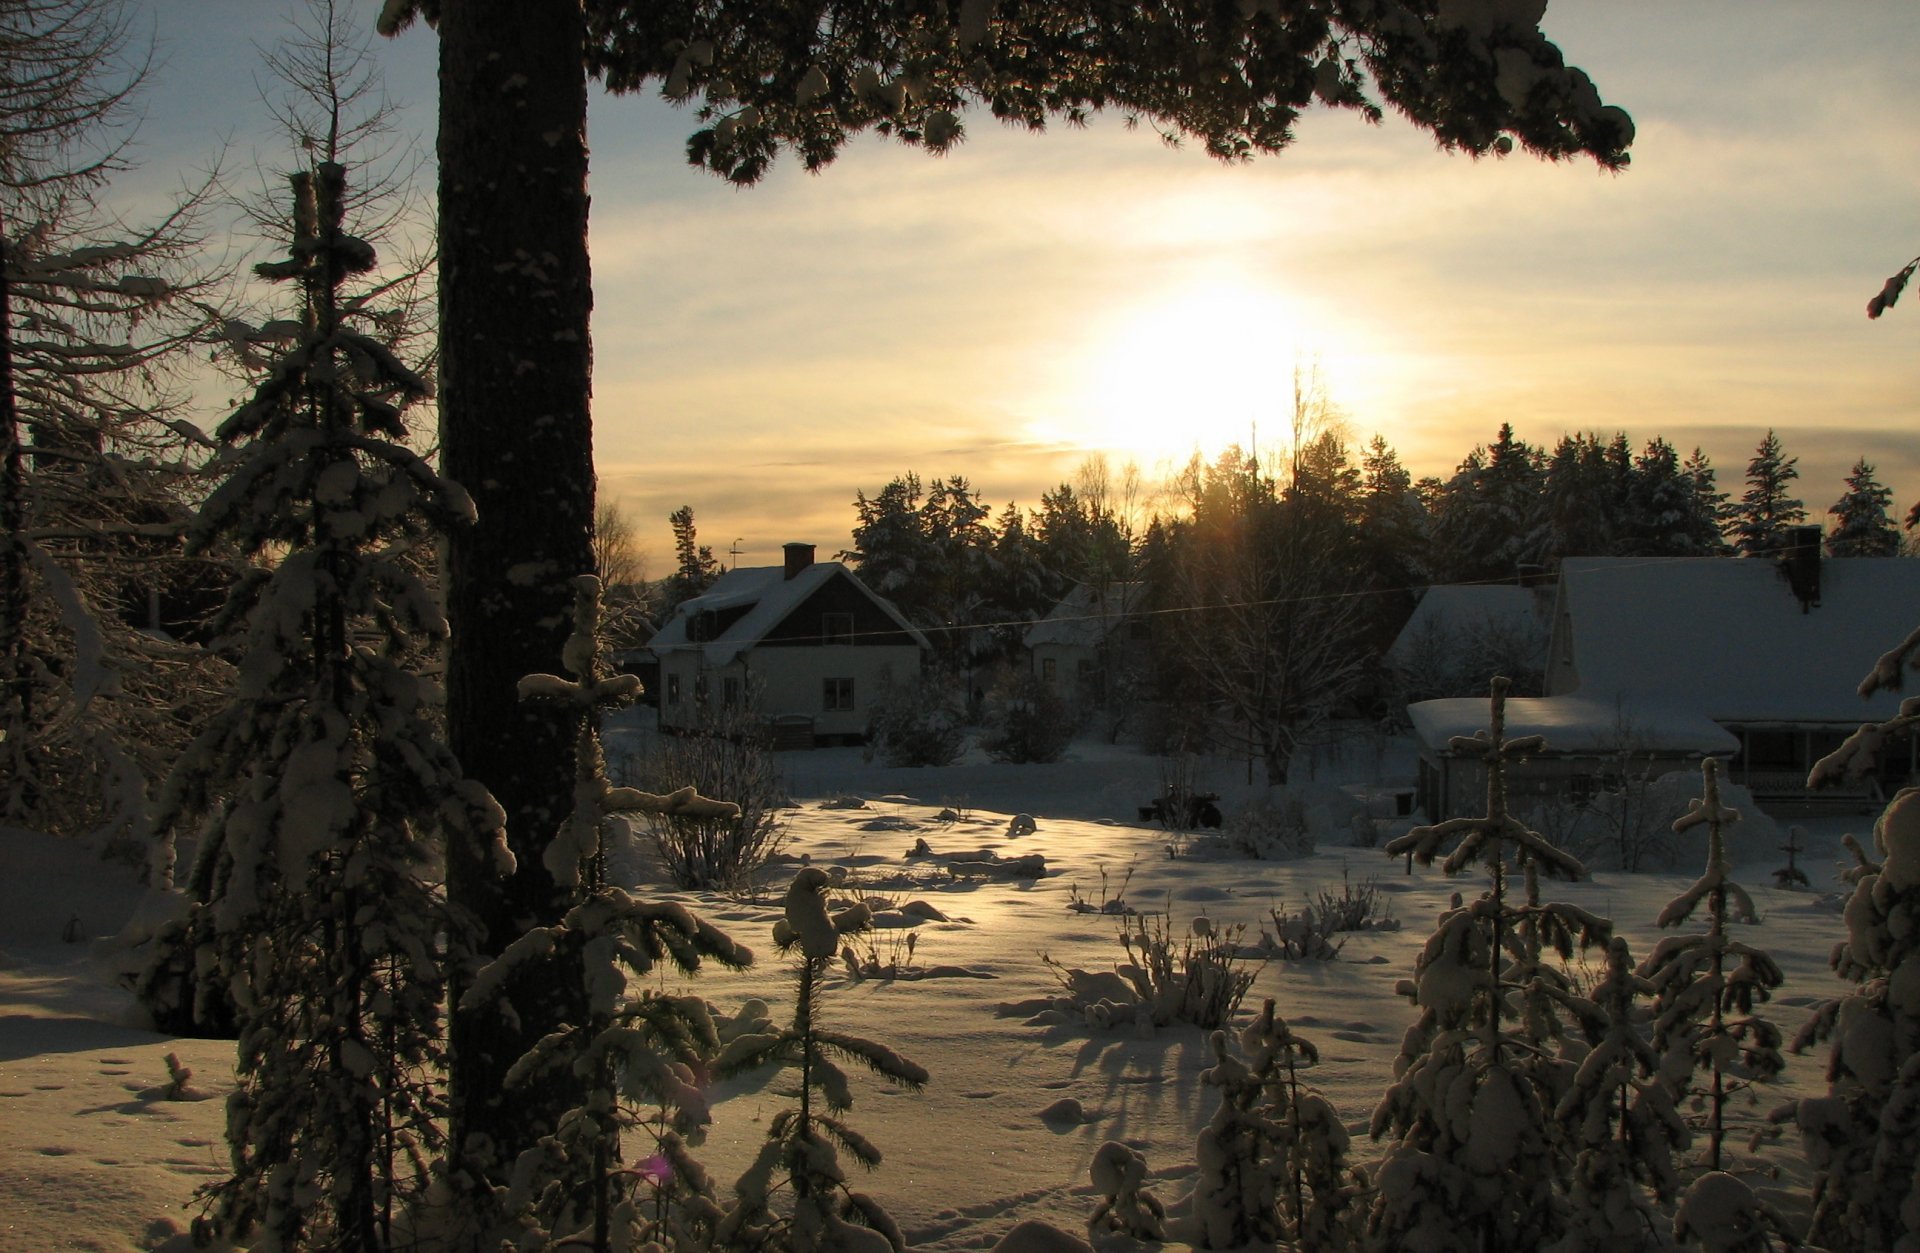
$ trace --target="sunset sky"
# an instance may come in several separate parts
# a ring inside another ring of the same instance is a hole
[[[967,142],[941,160],[867,137],[818,178],[785,160],[760,187],[742,192],[683,165],[691,115],[654,99],[595,98],[592,119],[596,451],[602,489],[632,512],[659,574],[671,559],[666,514],[691,503],[703,541],[749,565],[774,561],[788,539],[845,547],[854,497],[901,473],[965,474],[996,510],[1011,499],[1028,506],[1096,449],[1155,478],[1196,451],[1281,440],[1296,366],[1318,367],[1357,444],[1382,433],[1416,474],[1444,474],[1506,421],[1536,444],[1578,429],[1703,445],[1736,495],[1751,450],[1770,425],[1800,460],[1802,497],[1816,515],[1838,498],[1846,468],[1864,454],[1906,507],[1920,491],[1920,291],[1878,323],[1863,311],[1884,278],[1920,251],[1920,6],[1891,0],[1553,0],[1542,27],[1638,125],[1630,170],[1449,157],[1398,117],[1372,129],[1351,114],[1313,114],[1285,156],[1229,168],[1103,118],[1087,131],[1027,135],[972,116]],[[249,45],[278,37],[284,5],[266,0],[151,0],[135,6],[161,43],[140,151],[148,177],[205,163],[226,141],[229,167],[272,152]],[[390,88],[431,150],[435,37],[419,27],[380,48]]]

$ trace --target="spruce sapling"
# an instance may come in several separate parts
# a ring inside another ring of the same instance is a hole
[[[475,977],[462,998],[461,1012],[478,1012],[531,960],[545,973],[576,980],[589,1016],[542,1037],[508,1072],[508,1084],[537,1083],[558,1070],[586,1076],[585,1103],[563,1114],[556,1129],[517,1159],[504,1206],[529,1224],[527,1235],[547,1248],[584,1247],[601,1253],[654,1240],[666,1244],[712,1226],[720,1213],[689,1150],[709,1120],[700,1077],[720,1045],[707,1004],[698,997],[669,995],[651,988],[628,1000],[629,974],[644,979],[666,963],[684,975],[696,972],[707,958],[734,969],[750,964],[752,954],[678,904],[646,904],[606,880],[608,824],[620,813],[737,815],[737,806],[697,796],[690,788],[662,796],[608,783],[598,728],[603,711],[634,699],[640,682],[633,675],[606,675],[599,648],[600,582],[587,574],[575,580],[574,630],[561,652],[574,677],[534,674],[520,681],[521,698],[561,703],[579,715],[573,812],[544,855],[553,880],[574,890],[574,903],[557,925],[532,929]],[[653,1152],[636,1168],[625,1162],[627,1139],[635,1131],[653,1136]]]
[[[849,1188],[838,1155],[843,1149],[869,1171],[879,1166],[881,1152],[840,1117],[852,1104],[852,1086],[841,1062],[860,1064],[887,1081],[917,1092],[928,1081],[926,1070],[882,1044],[826,1029],[819,1019],[825,978],[838,954],[843,937],[871,927],[871,912],[864,903],[830,913],[828,875],[816,866],[800,869],[785,895],[784,915],[774,926],[774,941],[782,953],[797,953],[795,1017],[790,1028],[739,1036],[724,1049],[716,1064],[717,1073],[734,1074],[772,1064],[799,1069],[799,1105],[776,1114],[761,1152],[736,1184],[737,1201],[715,1232],[714,1245],[735,1250],[785,1249],[800,1253],[869,1253],[884,1248],[904,1253],[904,1239],[894,1221],[872,1196]],[[777,1211],[775,1194],[783,1185],[790,1194],[784,1215]]]
[[[247,402],[218,428],[225,479],[204,504],[188,539],[192,554],[226,544],[255,561],[233,589],[218,626],[243,629],[236,695],[183,754],[161,797],[159,864],[171,885],[172,839],[198,817],[188,912],[155,967],[194,976],[199,1015],[221,1002],[238,1026],[237,1087],[227,1106],[231,1176],[201,1190],[209,1206],[195,1230],[271,1249],[388,1247],[399,1208],[420,1191],[443,1140],[440,950],[450,925],[433,874],[446,841],[463,841],[510,867],[498,806],[465,776],[442,740],[434,708],[438,692],[415,671],[448,626],[421,578],[415,547],[433,533],[472,519],[470,500],[403,444],[402,409],[428,388],[379,341],[353,329],[342,281],[374,264],[372,248],[342,229],[346,176],[337,164],[294,175],[295,231],[291,257],[258,267],[262,277],[298,284],[303,306],[293,339]]]
[[[1215,1031],[1209,1039],[1217,1062],[1200,1077],[1221,1090],[1221,1104],[1195,1144],[1200,1177],[1193,1197],[1199,1244],[1210,1249],[1238,1248],[1249,1243],[1270,1244],[1284,1238],[1325,1253],[1350,1247],[1355,1236],[1354,1175],[1346,1161],[1348,1135],[1336,1112],[1323,1096],[1300,1082],[1299,1070],[1318,1063],[1317,1048],[1292,1032],[1269,998],[1260,1014],[1238,1035],[1245,1062],[1234,1056],[1227,1031]]]
[[[1616,936],[1610,941],[1605,971],[1588,997],[1559,994],[1585,1031],[1590,1047],[1553,1113],[1574,1156],[1569,1194],[1571,1213],[1568,1229],[1552,1253],[1621,1253],[1667,1249],[1670,1225],[1660,1207],[1647,1200],[1649,1189],[1662,1205],[1671,1205],[1680,1189],[1674,1159],[1691,1137],[1666,1086],[1658,1081],[1659,1059],[1646,1037],[1642,1004],[1652,997],[1652,985],[1634,971],[1626,940]]]
[[[1548,1123],[1564,1063],[1540,1052],[1541,1025],[1514,1003],[1538,965],[1528,955],[1529,937],[1550,937],[1555,946],[1609,939],[1610,923],[1564,904],[1515,904],[1509,887],[1510,859],[1567,880],[1585,876],[1581,864],[1517,820],[1509,811],[1505,773],[1508,763],[1543,746],[1540,736],[1505,738],[1506,678],[1494,679],[1488,731],[1452,740],[1451,750],[1483,759],[1487,783],[1486,814],[1414,829],[1385,847],[1387,856],[1410,855],[1429,865],[1443,843],[1460,839],[1442,867],[1449,875],[1477,862],[1489,873],[1490,889],[1476,901],[1446,910],[1402,990],[1421,1011],[1395,1062],[1395,1079],[1372,1118],[1371,1135],[1392,1138],[1378,1175],[1378,1194],[1368,1224],[1369,1238],[1382,1248],[1455,1248],[1465,1239],[1484,1249],[1545,1248],[1563,1233],[1568,1219],[1554,1131]]]
[[[1755,1011],[1784,980],[1779,967],[1766,953],[1729,935],[1729,923],[1757,924],[1759,918],[1749,894],[1732,879],[1725,849],[1725,830],[1740,814],[1720,802],[1717,759],[1703,761],[1703,793],[1672,826],[1677,834],[1704,825],[1708,835],[1707,864],[1703,875],[1664,908],[1657,922],[1663,928],[1680,926],[1704,905],[1709,929],[1702,935],[1663,937],[1638,971],[1654,988],[1653,1046],[1662,1055],[1662,1074],[1676,1100],[1691,1097],[1707,1137],[1704,1165],[1715,1172],[1726,1168],[1726,1109],[1733,1097],[1755,1084],[1770,1081],[1784,1069],[1779,1030]],[[1704,1075],[1705,1087],[1694,1087],[1694,1075]]]

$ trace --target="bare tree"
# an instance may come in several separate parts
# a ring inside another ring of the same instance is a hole
[[[220,282],[200,269],[198,224],[213,176],[181,191],[173,209],[145,226],[120,220],[107,203],[113,177],[127,169],[134,103],[149,64],[120,0],[23,0],[0,8],[0,449],[0,726],[5,732],[0,814],[69,833],[94,826],[125,833],[140,823],[146,787],[191,722],[208,659],[163,638],[193,614],[194,568],[178,561],[188,476],[206,437],[179,417],[172,368],[207,329],[209,294]]]

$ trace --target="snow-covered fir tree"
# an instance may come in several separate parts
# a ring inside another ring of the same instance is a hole
[[[1704,826],[1709,841],[1703,875],[1664,908],[1657,922],[1662,928],[1679,927],[1705,907],[1706,933],[1663,937],[1637,972],[1654,987],[1653,1044],[1662,1057],[1662,1075],[1676,1101],[1685,1101],[1701,1111],[1696,1121],[1707,1137],[1703,1163],[1709,1171],[1728,1169],[1726,1115],[1729,1102],[1755,1084],[1770,1081],[1784,1069],[1781,1031],[1756,1011],[1784,981],[1779,967],[1764,951],[1729,934],[1729,924],[1760,922],[1750,895],[1731,877],[1724,832],[1740,815],[1720,802],[1717,759],[1702,762],[1703,793],[1673,825],[1676,834]]]
[[[1215,1031],[1209,1039],[1216,1063],[1201,1075],[1203,1082],[1220,1089],[1220,1105],[1195,1142],[1198,1174],[1192,1202],[1197,1244],[1212,1250],[1289,1240],[1301,1247],[1331,1253],[1353,1247],[1364,1214],[1356,1203],[1358,1180],[1347,1160],[1348,1134],[1337,1112],[1321,1094],[1301,1082],[1300,1071],[1318,1063],[1318,1051],[1310,1042],[1294,1034],[1268,998],[1260,1014],[1238,1033],[1239,1058],[1226,1031]]]
[[[1847,490],[1827,511],[1836,520],[1826,539],[1828,554],[1835,557],[1883,557],[1898,555],[1900,547],[1900,534],[1888,512],[1892,491],[1876,480],[1873,466],[1862,458],[1857,460],[1845,480]]]
[[[1505,774],[1508,763],[1543,746],[1541,736],[1505,737],[1506,678],[1493,681],[1489,731],[1452,740],[1451,751],[1480,757],[1486,775],[1487,813],[1417,828],[1387,845],[1389,856],[1412,855],[1429,865],[1444,843],[1459,840],[1442,865],[1448,875],[1479,864],[1490,876],[1486,894],[1445,911],[1401,989],[1420,1010],[1394,1063],[1394,1080],[1372,1117],[1371,1135],[1390,1142],[1378,1169],[1377,1195],[1368,1223],[1369,1247],[1384,1250],[1493,1250],[1546,1248],[1566,1233],[1569,1219],[1563,1156],[1551,1117],[1569,1078],[1569,1060],[1544,1053],[1540,1041],[1559,1032],[1538,1020],[1541,1010],[1522,979],[1537,971],[1528,933],[1587,943],[1609,939],[1609,923],[1568,905],[1517,901],[1508,877],[1517,866],[1567,880],[1585,876],[1580,863],[1525,826],[1510,813]]]
[[[470,500],[401,442],[403,407],[428,391],[424,381],[342,315],[341,283],[373,264],[372,248],[342,229],[343,168],[324,165],[293,177],[295,244],[288,259],[260,266],[262,276],[296,285],[301,307],[290,345],[248,401],[219,427],[223,481],[196,517],[190,541],[197,551],[225,542],[256,560],[235,585],[221,620],[241,650],[238,691],[183,755],[162,796],[163,865],[182,834],[199,841],[187,887],[189,908],[147,988],[164,995],[170,974],[195,976],[198,1002],[229,1001],[238,1032],[237,1086],[227,1108],[231,1175],[202,1190],[209,1207],[197,1225],[206,1234],[253,1241],[254,1250],[387,1247],[397,1213],[426,1183],[427,1164],[439,1154],[444,1114],[436,1078],[442,1064],[440,952],[450,925],[434,880],[440,848],[455,838],[491,848],[498,869],[510,868],[497,805],[461,772],[436,725],[436,689],[411,668],[448,626],[418,574],[414,550],[436,532],[471,519]]]
[[[715,1072],[729,1075],[774,1064],[798,1070],[799,1104],[776,1113],[769,1125],[767,1142],[735,1186],[737,1200],[714,1232],[714,1245],[732,1250],[782,1249],[797,1253],[904,1253],[905,1241],[896,1223],[874,1197],[850,1187],[839,1154],[844,1151],[868,1171],[880,1165],[881,1152],[841,1117],[853,1104],[852,1084],[842,1062],[863,1067],[888,1082],[916,1092],[929,1080],[925,1069],[881,1043],[831,1030],[822,1022],[821,1005],[827,973],[840,952],[844,937],[872,927],[871,910],[862,902],[831,912],[828,875],[815,866],[797,873],[785,896],[783,916],[773,929],[778,950],[796,955],[796,1007],[791,1027],[738,1036],[721,1053]]]
[[[673,813],[737,817],[738,806],[698,796],[691,787],[661,796],[609,784],[599,737],[601,713],[636,698],[640,681],[630,674],[607,674],[602,655],[600,580],[586,574],[578,578],[573,633],[562,656],[573,676],[531,675],[521,681],[522,698],[562,702],[580,718],[573,813],[546,853],[556,881],[573,885],[577,902],[557,925],[532,929],[473,979],[462,995],[462,1012],[485,1012],[530,959],[538,958],[540,972],[577,981],[589,1016],[543,1038],[508,1074],[509,1084],[540,1082],[555,1069],[584,1073],[586,1101],[515,1163],[503,1208],[523,1221],[518,1247],[630,1249],[654,1240],[665,1247],[685,1247],[710,1230],[720,1215],[703,1171],[689,1154],[709,1119],[700,1078],[721,1044],[706,1001],[649,987],[630,997],[629,986],[665,967],[693,975],[707,959],[735,969],[751,963],[751,953],[677,903],[647,903],[608,881],[606,869],[612,826],[623,814]],[[634,1161],[633,1141],[644,1141],[641,1159]]]
[[[1774,1116],[1796,1122],[1815,1175],[1811,1242],[1825,1248],[1880,1253],[1911,1250],[1920,1227],[1920,789],[1902,789],[1875,825],[1872,851],[1853,846],[1859,859],[1844,916],[1847,935],[1834,946],[1831,962],[1836,974],[1857,986],[1845,996],[1821,1006],[1793,1043],[1796,1052],[1823,1040],[1829,1042],[1827,1095],[1802,1099]]]
[[[1562,994],[1590,1045],[1554,1112],[1573,1160],[1568,1190],[1571,1211],[1567,1230],[1552,1253],[1626,1253],[1664,1249],[1670,1246],[1670,1224],[1660,1206],[1673,1204],[1681,1184],[1674,1157],[1689,1143],[1690,1134],[1667,1087],[1659,1081],[1659,1059],[1647,1037],[1645,1007],[1653,992],[1652,985],[1635,973],[1625,939],[1612,938],[1603,975],[1585,997]]]
[[[1804,503],[1789,494],[1791,483],[1799,477],[1797,458],[1786,456],[1776,432],[1769,429],[1749,462],[1746,475],[1747,487],[1740,500],[1729,507],[1728,518],[1735,548],[1743,556],[1765,556],[1777,552],[1785,543],[1787,529],[1806,521]]]

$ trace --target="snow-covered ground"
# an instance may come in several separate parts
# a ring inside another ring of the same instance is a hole
[[[858,1077],[850,1123],[883,1149],[886,1163],[864,1186],[886,1205],[917,1249],[986,1249],[1025,1217],[1082,1230],[1094,1203],[1087,1168],[1102,1143],[1117,1139],[1145,1153],[1161,1199],[1175,1202],[1190,1184],[1195,1138],[1217,1099],[1198,1078],[1212,1058],[1197,1028],[1096,1030],[1039,1003],[1063,991],[1042,956],[1068,967],[1103,971],[1122,958],[1117,919],[1071,908],[1120,893],[1139,910],[1170,910],[1181,929],[1197,913],[1253,933],[1275,907],[1298,912],[1309,892],[1374,881],[1402,928],[1350,934],[1335,961],[1270,961],[1259,970],[1246,1009],[1267,998],[1323,1055],[1314,1077],[1354,1131],[1358,1159],[1372,1154],[1364,1133],[1413,1010],[1394,990],[1451,893],[1479,888],[1341,841],[1290,863],[1227,859],[1187,850],[1135,812],[1160,786],[1160,761],[1122,748],[1083,743],[1056,766],[1006,766],[974,761],[939,770],[884,770],[845,748],[781,756],[795,802],[785,859],[753,900],[684,893],[684,898],[761,955],[751,972],[704,977],[698,990],[722,1009],[756,996],[786,1014],[791,971],[769,941],[785,878],[799,859],[846,868],[850,885],[900,906],[922,901],[946,920],[903,914],[919,933],[905,977],[858,980],[838,971],[821,1013],[826,1024],[890,1044],[932,1072],[926,1091],[911,1095]],[[222,1096],[231,1088],[231,1043],[169,1039],[130,1026],[131,1000],[111,985],[98,938],[112,935],[141,902],[131,873],[44,837],[0,830],[0,1249],[150,1250],[186,1228],[194,1187],[223,1173]],[[1810,821],[1812,892],[1771,888],[1777,834],[1757,823],[1736,855],[1765,920],[1751,932],[1787,975],[1771,1016],[1791,1037],[1817,1002],[1844,990],[1826,966],[1841,916],[1826,902],[1841,831],[1867,832],[1869,816]],[[714,1094],[716,1123],[699,1155],[721,1181],[743,1168],[792,1088],[788,1076],[733,1081]],[[1650,950],[1658,910],[1698,873],[1695,860],[1668,874],[1602,874],[1552,893],[1612,918],[1639,956]],[[1402,743],[1317,766],[1315,784],[1343,783],[1352,791],[1410,786],[1413,760]],[[974,851],[1045,857],[1046,875],[1036,881],[950,875],[912,849],[922,839],[935,854]],[[1762,1149],[1780,1172],[1774,1199],[1803,1211],[1806,1171],[1796,1142]],[[1823,1055],[1793,1058],[1778,1097],[1820,1091]],[[1246,791],[1240,767],[1218,762],[1200,782],[1233,804]],[[169,1099],[169,1052],[193,1072],[184,1099]],[[900,953],[899,925],[874,935],[879,957]],[[1758,1121],[1777,1100],[1769,1093],[1741,1117]],[[1008,833],[1015,814],[1032,816],[1032,833]],[[1409,823],[1382,817],[1380,841]]]

